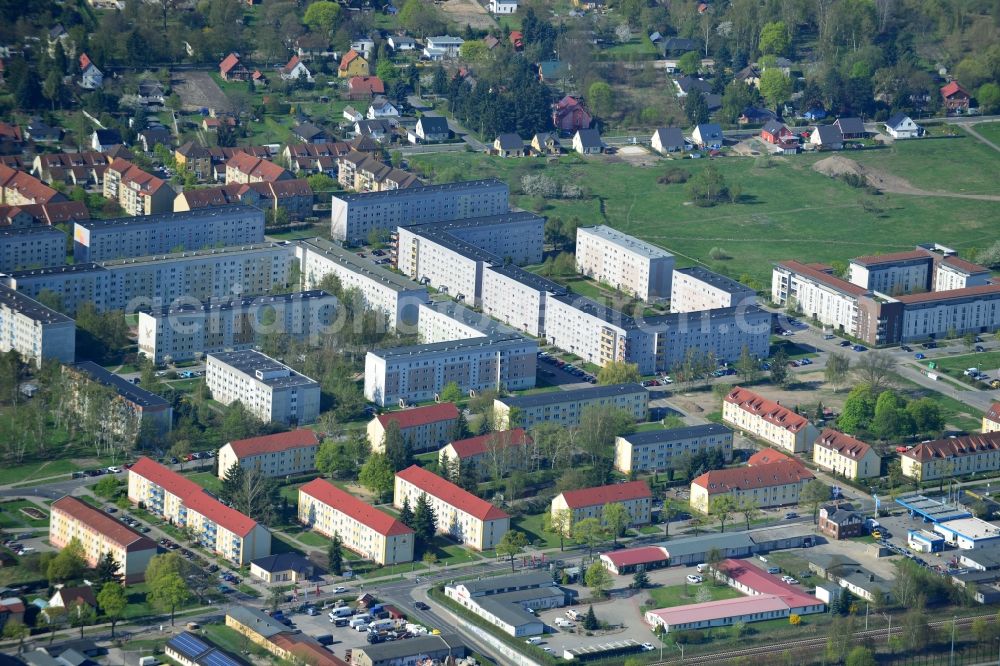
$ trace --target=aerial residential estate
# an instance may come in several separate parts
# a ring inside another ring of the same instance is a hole
[[[706,514],[712,512],[712,502],[719,496],[728,495],[738,502],[751,499],[759,508],[797,504],[804,485],[815,477],[800,463],[794,460],[779,460],[773,462],[765,463],[739,468],[730,468],[706,472],[692,481],[690,489],[690,502],[692,507]]]
[[[645,420],[648,408],[649,392],[641,385],[635,383],[589,387],[564,391],[557,391],[494,399],[494,410],[499,426],[506,428],[519,427],[529,429],[540,423],[553,422],[569,427],[578,426],[584,411],[589,407],[599,407],[623,410],[637,421]],[[515,422],[511,423],[511,413],[515,414]]]
[[[66,363],[74,363],[76,326],[73,320],[18,292],[0,285],[0,352],[15,351],[26,361],[40,368],[45,359],[54,359]]]
[[[850,479],[858,480],[880,476],[882,459],[869,445],[853,437],[826,427],[813,443],[813,460],[820,468],[843,476]]]
[[[635,472],[659,471],[676,468],[683,456],[690,455],[717,448],[725,461],[731,461],[733,453],[733,431],[722,424],[708,424],[633,433],[616,437],[615,444],[614,468],[625,475]]]
[[[314,422],[319,414],[320,386],[316,381],[261,353],[253,350],[211,353],[206,356],[205,381],[212,393],[214,399],[225,405],[239,400],[254,416],[265,422],[276,422],[288,425],[302,425]]]
[[[671,286],[670,305],[671,312],[691,312],[752,305],[756,304],[756,293],[751,289],[736,281],[698,266],[674,270]]]
[[[228,442],[219,449],[217,456],[218,478],[224,479],[232,466],[238,465],[245,470],[256,469],[267,477],[276,478],[285,477],[315,470],[315,460],[320,442],[315,432],[308,429],[297,429],[291,431]]]
[[[566,510],[570,511],[570,519],[565,526],[566,534],[570,533],[573,525],[584,519],[593,518],[601,520],[604,507],[609,504],[617,504],[623,506],[628,512],[628,527],[639,526],[649,523],[652,504],[652,494],[647,483],[643,480],[568,491],[559,494],[551,501],[550,512],[554,518],[560,512]]]
[[[674,256],[668,252],[604,225],[593,227],[581,227],[577,229],[576,259],[578,272],[645,301],[670,297]]]
[[[995,431],[987,433],[952,437],[917,444],[900,455],[903,476],[922,481],[928,481],[944,478],[951,478],[971,473],[1000,469],[1000,432]]]
[[[797,414],[792,410],[744,388],[736,387],[724,398],[722,418],[728,424],[755,436],[772,445],[791,453],[803,453],[808,452],[819,433],[806,417]]]
[[[452,465],[456,465],[459,475],[466,466],[472,468],[476,477],[484,479],[499,476],[498,471],[524,468],[528,466],[531,460],[528,447],[533,443],[531,438],[523,428],[515,428],[511,430],[499,431],[451,442],[440,449],[438,458],[442,469],[448,469]]]
[[[390,423],[396,423],[399,427],[402,437],[407,440],[413,452],[421,452],[439,448],[451,439],[459,414],[457,407],[451,402],[432,405],[381,414],[373,418],[369,423],[367,429],[368,442],[374,451],[384,451],[385,433]]]

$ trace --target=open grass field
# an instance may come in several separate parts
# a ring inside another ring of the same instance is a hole
[[[560,544],[559,535],[543,530],[543,514],[526,514],[512,519],[511,529],[523,532],[532,546],[543,548],[557,548]],[[566,539],[567,545],[570,540]]]
[[[987,371],[1000,368],[1000,352],[983,352],[957,356],[932,359],[937,363],[938,367],[950,371],[960,373],[966,369],[974,367],[978,368],[982,371]]]
[[[468,178],[498,177],[511,185],[513,204],[553,217],[578,218],[583,224],[607,224],[676,253],[678,267],[698,263],[735,278],[747,274],[769,285],[772,261],[794,258],[812,262],[844,261],[858,255],[911,249],[917,243],[933,240],[964,251],[988,245],[997,237],[996,202],[954,198],[893,194],[871,195],[813,171],[814,155],[774,159],[769,168],[756,168],[750,160],[735,158],[670,162],[693,174],[714,165],[730,185],[741,187],[741,202],[702,209],[689,204],[684,185],[661,185],[655,181],[669,166],[637,167],[606,156],[587,160],[571,155],[549,164],[530,159],[506,160],[473,153],[456,154],[413,156],[410,161],[439,183]],[[998,191],[998,184],[986,182],[1000,165],[1000,152],[984,153],[982,144],[966,138],[903,142],[889,150],[866,153],[863,159],[879,162],[877,167],[914,180],[914,185],[959,192]],[[542,173],[560,182],[580,183],[587,193],[583,199],[538,201],[519,195],[522,175]],[[713,246],[722,248],[731,259],[712,260],[708,255]]]
[[[977,132],[989,140],[1000,145],[1000,122],[989,122],[979,123],[973,126],[976,132]]]
[[[199,485],[203,488],[217,495],[221,489],[222,481],[210,472],[198,472],[194,474],[188,475],[188,478]]]
[[[48,526],[48,512],[44,510],[41,506],[27,500],[15,500],[13,501],[0,503],[0,526],[8,528],[25,528],[44,527]],[[34,519],[21,510],[23,508],[29,508],[42,512],[46,517],[42,519]]]
[[[706,589],[711,596],[710,600],[714,601],[737,598],[743,596],[740,592],[728,586],[720,585],[712,585],[707,578],[705,583],[694,585],[682,585],[654,588],[644,592],[653,600],[652,608],[664,608],[697,603],[696,596],[700,589]]]

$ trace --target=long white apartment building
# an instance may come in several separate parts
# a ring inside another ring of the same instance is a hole
[[[636,324],[640,330],[647,330],[653,336],[654,354],[653,365],[657,371],[671,371],[682,363],[690,349],[706,358],[710,354],[719,361],[733,362],[738,360],[745,348],[753,357],[760,359],[768,358],[771,326],[771,313],[755,305],[744,304],[735,306],[682,313],[673,313],[637,320]]]
[[[671,253],[605,225],[577,228],[576,249],[576,264],[578,272],[642,300],[649,301],[670,296],[672,274],[675,260]]]
[[[233,205],[199,209],[186,212],[175,212],[139,217],[76,221],[74,228],[74,258],[76,262],[83,262],[140,257],[183,250],[196,250],[214,247],[264,242],[264,213],[260,209],[243,205]]]
[[[43,360],[54,359],[64,363],[73,363],[75,359],[75,322],[67,316],[55,311],[32,299],[7,287],[0,286],[0,352],[17,351],[24,361],[41,368]]]
[[[258,345],[266,335],[279,333],[298,341],[318,340],[337,320],[339,305],[336,297],[321,290],[239,298],[226,301],[206,301],[165,306],[138,314],[138,352],[158,364],[192,360],[205,353],[250,349]]]
[[[107,310],[108,297],[112,290],[113,275],[98,264],[87,263],[52,266],[38,269],[30,269],[10,272],[0,277],[3,285],[36,300],[42,292],[50,292],[58,296],[62,311],[72,316],[82,303],[93,303],[100,311]]]
[[[59,265],[66,262],[66,236],[60,229],[50,226],[33,226],[29,227],[14,227],[0,228],[0,272],[4,272]]]
[[[675,313],[690,312],[750,305],[757,305],[756,291],[739,282],[699,266],[673,270],[669,308]]]
[[[624,474],[652,472],[678,468],[683,456],[693,455],[713,449],[718,449],[726,462],[732,461],[733,452],[733,430],[721,424],[707,424],[633,433],[617,437],[615,441],[614,468]]]
[[[419,305],[418,311],[418,322],[415,330],[421,343],[432,343],[494,335],[510,335],[516,333],[513,329],[482,314],[453,301],[433,301]]]
[[[251,350],[213,353],[206,355],[206,384],[212,394],[212,398],[224,405],[239,401],[255,416],[265,422],[276,422],[288,425],[302,425],[314,422],[319,415],[320,405],[320,386],[316,381],[298,373],[287,366],[259,352]]]
[[[893,296],[918,292],[925,292],[931,289],[934,270],[934,255],[919,248],[915,250],[888,254],[864,256],[851,259],[848,268],[848,280],[852,283],[869,290]]]
[[[238,465],[244,469],[255,469],[270,478],[279,478],[309,472],[315,470],[315,460],[320,444],[316,431],[303,428],[295,430],[228,442],[219,449],[217,456],[218,478],[224,480],[231,467]]]
[[[640,330],[634,319],[620,312],[584,297],[571,294],[547,296],[545,308],[545,338],[556,347],[572,353],[589,362],[602,366],[612,362],[628,361],[637,364],[641,374],[650,374],[655,371],[653,338],[648,331]]]
[[[536,337],[545,337],[545,317],[547,301],[552,295],[564,295],[568,292],[562,285],[513,265],[491,265],[483,271],[481,306],[484,313],[499,320],[512,327]]]
[[[509,187],[495,178],[376,192],[336,195],[332,197],[331,216],[331,235],[334,239],[353,243],[365,241],[369,232],[375,230],[391,231],[400,226],[503,214],[509,209]]]
[[[941,257],[936,266],[934,291],[947,291],[985,285],[992,279],[992,273],[988,268],[960,258],[952,254]]]
[[[344,289],[356,289],[361,295],[367,307],[384,314],[389,325],[394,329],[416,324],[418,305],[429,301],[426,287],[382,267],[369,260],[363,259],[338,244],[319,238],[296,241],[295,250],[301,270],[303,289],[316,289],[325,276],[331,274],[336,275]]]
[[[415,538],[414,531],[397,519],[339,488],[324,479],[318,478],[300,487],[298,491],[298,519],[300,523],[328,537],[338,535],[346,548],[383,566],[413,561]]]
[[[773,265],[771,292],[773,302],[781,306],[786,306],[790,303],[794,304],[807,316],[855,337],[866,338],[862,333],[866,327],[868,312],[861,309],[861,298],[872,292],[863,287],[834,275],[832,267],[822,264],[806,264],[796,261],[785,261]]]
[[[589,407],[624,410],[630,414],[635,421],[644,421],[648,413],[649,391],[635,382],[626,384],[604,385],[563,391],[559,390],[534,394],[496,398],[494,402],[494,412],[498,428],[506,430],[519,427],[529,430],[537,424],[545,422],[556,423],[566,427],[578,427],[583,412]]]

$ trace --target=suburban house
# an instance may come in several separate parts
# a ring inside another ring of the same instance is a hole
[[[312,74],[301,60],[298,55],[293,55],[285,66],[279,69],[279,73],[282,80],[304,80],[310,83],[313,79]]]
[[[353,124],[364,119],[364,115],[352,106],[348,105],[343,109],[342,117]]]
[[[518,0],[490,0],[489,7],[490,12],[494,14],[513,14],[517,12],[518,6]]]
[[[242,63],[238,54],[234,53],[230,53],[219,65],[219,69],[221,78],[226,81],[248,81],[251,75],[250,70]]]
[[[523,157],[525,153],[524,141],[520,136],[514,133],[501,133],[495,140],[493,144],[493,153],[501,157]]]
[[[314,144],[325,144],[329,142],[331,137],[326,130],[310,122],[306,121],[295,126],[291,131],[293,136],[304,142]]]
[[[148,128],[139,133],[138,139],[142,146],[145,153],[152,153],[156,145],[163,145],[169,148],[173,139],[172,135],[166,127],[159,125]]]
[[[843,138],[838,128],[834,125],[818,125],[813,130],[810,135],[809,143],[820,150],[839,150],[843,148]]]
[[[798,152],[800,144],[798,136],[788,129],[786,125],[776,120],[768,121],[762,128],[760,136],[762,140],[779,148],[779,152]]]
[[[138,85],[137,90],[137,97],[139,102],[144,106],[162,106],[165,102],[165,92],[163,87],[159,82],[151,80],[141,80]]]
[[[354,132],[356,136],[370,137],[373,139],[380,141],[388,135],[392,134],[392,128],[387,121],[380,119],[362,120],[356,122],[354,126]]]
[[[420,142],[429,143],[434,142],[447,141],[451,135],[446,118],[441,116],[428,116],[424,115],[418,119],[414,129],[408,133],[408,138],[412,144]]]
[[[223,114],[225,115],[213,116],[208,116],[204,117],[201,124],[203,130],[213,132],[218,132],[221,126],[225,125],[231,128],[236,126],[237,124],[236,118],[232,116]]]
[[[309,580],[313,573],[313,566],[306,558],[295,552],[286,552],[255,559],[250,562],[250,572],[251,576],[269,584],[292,584]]]
[[[813,459],[816,465],[825,470],[855,480],[877,477],[881,474],[881,458],[870,445],[848,435],[828,428],[823,430],[813,444]]]
[[[680,128],[659,128],[653,134],[651,140],[651,147],[658,152],[662,153],[677,152],[684,150],[686,142]]]
[[[64,586],[57,589],[53,595],[48,601],[47,607],[68,609],[78,605],[94,609],[97,608],[96,594],[92,585],[84,585],[74,587]]]
[[[888,119],[884,125],[886,131],[892,138],[897,139],[918,138],[924,136],[924,129],[918,125],[908,116],[902,112],[898,112]]]
[[[370,74],[368,60],[362,55],[353,49],[351,49],[342,58],[338,68],[338,78],[348,78],[359,76],[364,77]]]
[[[569,73],[569,67],[563,62],[556,60],[550,61],[543,61],[538,64],[538,74],[541,81],[547,83],[555,83],[567,77]]]
[[[413,51],[416,47],[416,43],[413,38],[403,35],[391,35],[387,40],[388,46],[395,51]]]
[[[580,129],[575,134],[572,141],[573,149],[580,154],[600,154],[604,148],[604,144],[597,129]]]
[[[530,149],[533,154],[541,156],[550,155],[559,155],[563,151],[557,134],[553,132],[541,132],[535,134],[532,139],[530,145]]]
[[[91,138],[91,146],[93,150],[100,152],[105,152],[114,146],[119,145],[123,143],[120,133],[114,129],[98,129],[93,132]]]
[[[20,128],[12,124],[0,122],[0,155],[4,155],[20,153],[23,149],[23,137]]]
[[[855,511],[852,505],[848,503],[839,503],[824,506],[820,508],[819,515],[818,528],[821,533],[835,540],[841,540],[861,536],[864,532],[864,518],[861,513]]]
[[[738,124],[743,125],[762,125],[768,122],[777,120],[777,115],[769,109],[757,107],[747,107],[738,118]]]
[[[376,76],[355,76],[348,79],[348,98],[354,100],[366,100],[378,95],[385,95],[385,89],[384,84],[380,78]]]
[[[366,58],[370,58],[371,53],[375,47],[375,41],[369,37],[360,37],[352,40],[350,48],[361,54]]]
[[[103,84],[103,74],[91,60],[89,56],[85,53],[81,53],[79,57],[79,61],[81,72],[81,79],[80,83],[81,87],[90,90],[101,88]]]
[[[796,413],[790,409],[741,387],[735,387],[724,397],[722,418],[724,422],[790,453],[803,453],[808,452],[819,433],[807,418]]]
[[[550,506],[550,512],[553,520],[557,520],[560,512],[569,510],[570,520],[562,525],[568,535],[572,530],[572,526],[584,519],[591,518],[602,520],[604,506],[610,504],[619,504],[629,512],[628,527],[649,524],[652,501],[652,494],[645,480],[628,482],[562,492],[553,499]]]
[[[397,118],[401,115],[399,111],[386,97],[376,97],[371,103],[367,111],[367,119],[372,120],[386,118]]]
[[[940,91],[945,108],[951,112],[966,112],[969,110],[971,95],[956,81],[951,81],[940,89]]]
[[[226,164],[226,182],[246,184],[258,182],[275,182],[281,180],[293,180],[293,175],[282,167],[270,161],[242,152],[236,152]]]
[[[62,137],[62,129],[50,126],[41,119],[37,117],[33,117],[26,126],[23,135],[25,139],[37,143],[54,143],[59,141]]]
[[[855,117],[848,117],[846,118],[838,118],[833,124],[840,132],[843,139],[862,139],[866,138],[870,135],[865,128],[862,119]]]
[[[433,61],[442,59],[445,57],[455,57],[459,54],[459,49],[464,42],[462,38],[446,35],[442,36],[427,37],[425,48],[423,53],[425,58]]]
[[[592,117],[578,98],[567,95],[556,103],[553,108],[553,123],[557,130],[568,133],[572,133],[580,129],[589,128],[592,121]]]
[[[454,403],[440,403],[427,406],[380,414],[373,418],[367,428],[368,441],[373,451],[379,452],[383,450],[386,431],[390,423],[397,423],[403,438],[408,441],[413,452],[417,453],[439,448],[452,439],[452,433],[460,413]]]
[[[453,465],[459,474],[467,467],[472,469],[477,478],[499,478],[504,471],[523,467],[530,461],[530,457],[524,447],[533,442],[522,427],[513,430],[494,432],[449,443],[439,451],[439,462],[443,470]]]
[[[720,149],[723,145],[724,140],[721,128],[717,123],[704,123],[696,126],[692,134],[692,143],[703,149]]]
[[[711,512],[713,503],[719,496],[728,495],[738,502],[751,500],[760,508],[797,504],[800,494],[806,483],[816,477],[795,459],[780,459],[774,462],[765,463],[739,468],[728,468],[706,472],[693,480],[690,487],[690,506],[706,515]]]
[[[734,81],[741,82],[754,87],[759,87],[761,73],[756,65],[750,64],[738,72],[734,76]]]
[[[712,90],[712,86],[710,82],[700,78],[696,78],[686,75],[677,78],[673,80],[675,86],[677,90],[677,97],[683,98],[690,94],[696,90],[705,95],[711,94]]]
[[[1000,402],[993,402],[989,410],[986,411],[982,420],[982,432],[985,434],[997,432],[1000,432]]]

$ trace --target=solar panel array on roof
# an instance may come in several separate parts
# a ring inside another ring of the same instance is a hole
[[[243,666],[244,662],[233,657],[217,649],[210,652],[197,662],[202,666]]]
[[[214,647],[191,633],[183,632],[182,633],[170,639],[167,643],[168,646],[183,656],[193,660]]]

